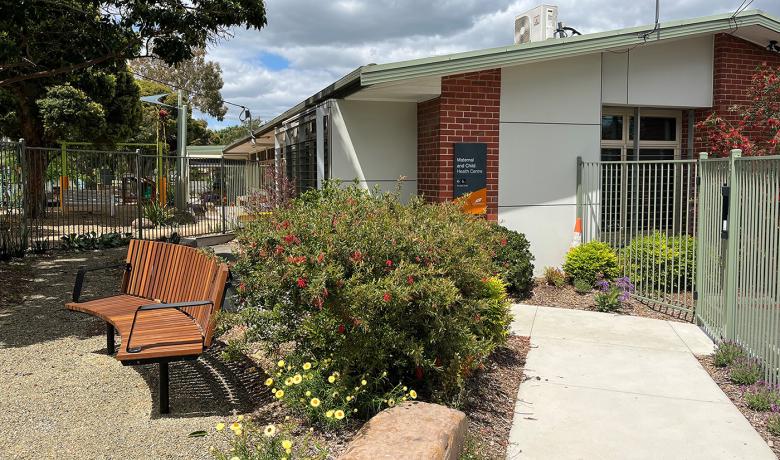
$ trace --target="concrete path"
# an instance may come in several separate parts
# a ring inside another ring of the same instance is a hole
[[[713,381],[694,356],[712,353],[713,343],[695,325],[644,318],[544,307],[516,305],[513,333],[531,336],[532,347],[527,358],[526,375],[530,378],[520,385],[507,459],[731,459],[772,460],[776,458],[765,442]]]

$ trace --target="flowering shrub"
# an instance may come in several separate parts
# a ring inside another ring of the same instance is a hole
[[[780,68],[773,68],[765,64],[758,68],[753,77],[747,93],[748,105],[731,107],[729,110],[737,120],[736,126],[724,118],[725,114],[712,114],[705,120],[697,124],[696,129],[703,131],[703,135],[700,139],[704,140],[713,154],[720,156],[728,156],[731,149],[742,149],[744,155],[772,155],[777,153],[777,146],[780,141]]]
[[[596,303],[596,310],[602,312],[614,312],[619,310],[624,302],[628,301],[631,293],[635,288],[627,276],[617,279],[613,284],[606,280],[602,280],[597,283],[600,292],[595,295],[594,299]]]
[[[617,256],[613,249],[607,244],[599,241],[592,241],[573,248],[567,253],[563,269],[567,276],[573,279],[579,279],[590,283],[594,285],[599,277],[609,280],[615,278],[618,274],[618,261]]]
[[[494,226],[483,219],[464,215],[455,204],[427,204],[416,198],[402,205],[396,193],[368,192],[354,185],[343,187],[328,182],[322,190],[308,191],[271,215],[261,215],[239,234],[240,255],[236,267],[241,308],[251,310],[248,332],[251,338],[262,340],[276,348],[286,345],[293,355],[313,360],[320,356],[333,359],[329,365],[350,381],[387,372],[387,382],[371,390],[377,395],[385,393],[392,382],[414,382],[414,386],[437,396],[452,396],[462,387],[463,379],[478,368],[495,347],[505,342],[511,318],[503,283],[493,277],[496,252],[502,241]]]
[[[772,415],[769,416],[767,420],[767,430],[772,434],[776,436],[780,436],[780,405],[774,405],[772,408]]]
[[[729,378],[732,383],[743,385],[754,385],[761,377],[761,365],[757,359],[746,357],[738,357],[733,363],[730,371]]]
[[[777,386],[764,382],[761,382],[746,388],[743,397],[748,407],[753,410],[758,411],[769,411],[774,406],[780,405],[780,390]]]
[[[714,365],[717,367],[726,367],[732,364],[737,358],[745,356],[745,352],[741,346],[735,342],[731,341],[724,341],[717,345],[714,355]]]
[[[526,237],[522,234],[499,225],[496,225],[496,229],[501,235],[500,245],[497,250],[496,261],[499,271],[507,281],[507,286],[508,290],[516,295],[520,298],[525,298],[530,295],[533,285],[533,271],[534,267],[532,262],[534,258],[530,251],[530,245]]]
[[[389,385],[386,371],[376,377],[363,375],[356,379],[343,375],[332,367],[333,361],[328,358],[320,362],[312,361],[303,362],[291,358],[287,360],[279,360],[273,377],[268,378],[264,383],[275,397],[313,422],[323,425],[336,425],[353,416],[370,417],[385,408],[407,400],[417,398],[417,392],[399,384],[394,386]]]
[[[295,427],[291,424],[280,424],[257,425],[250,417],[238,416],[234,422],[230,423],[220,422],[215,425],[214,434],[226,438],[230,447],[226,452],[213,446],[209,448],[211,455],[218,460],[303,459],[324,459],[328,457],[328,452],[313,442],[311,431],[302,436],[297,437],[292,434]]]
[[[684,290],[692,288],[695,274],[695,259],[696,247],[695,238],[687,235],[683,236],[670,236],[662,232],[655,232],[647,236],[635,238],[620,251],[620,261],[625,273],[641,287],[666,292],[671,292],[679,289]]]

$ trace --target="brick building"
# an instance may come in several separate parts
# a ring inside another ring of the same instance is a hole
[[[254,143],[245,138],[225,148],[225,153],[266,151],[285,159],[288,172],[302,188],[319,186],[324,179],[337,178],[387,190],[399,186],[405,195],[419,194],[431,201],[449,200],[465,194],[473,210],[527,235],[535,255],[537,271],[548,265],[559,265],[568,248],[575,219],[576,160],[667,160],[692,157],[704,148],[693,127],[715,110],[728,118],[728,107],[745,102],[745,91],[756,68],[764,62],[780,66],[780,54],[767,50],[770,41],[780,41],[780,20],[759,11],[746,11],[735,17],[724,15],[664,23],[650,36],[651,26],[540,41],[403,62],[362,66],[263,126],[255,135]]]

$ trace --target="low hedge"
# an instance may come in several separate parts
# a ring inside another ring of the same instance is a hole
[[[696,248],[695,238],[687,235],[679,236],[669,236],[662,232],[656,232],[646,236],[635,238],[620,251],[620,261],[625,274],[641,289],[647,289],[668,292],[691,289],[694,283]]]

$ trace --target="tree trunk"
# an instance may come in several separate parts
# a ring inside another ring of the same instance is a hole
[[[27,217],[31,219],[36,219],[44,216],[46,209],[46,201],[44,184],[46,169],[49,162],[48,152],[35,149],[27,149],[23,152],[25,191],[24,204]],[[36,101],[39,95],[35,88],[23,84],[16,88],[16,99],[19,111],[18,116],[21,133],[27,147],[41,147],[44,142],[44,130],[37,111]]]

